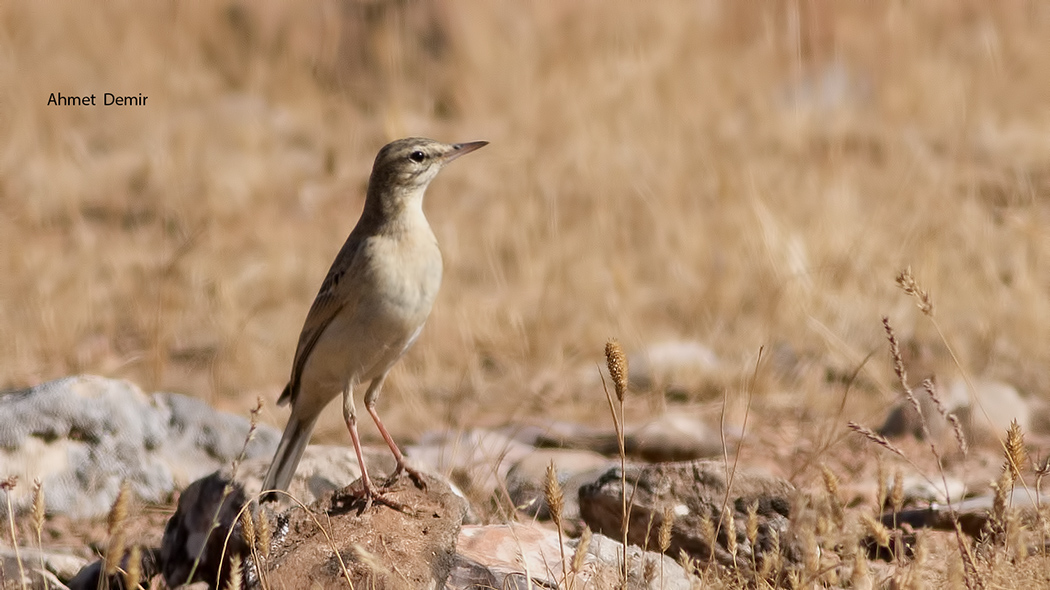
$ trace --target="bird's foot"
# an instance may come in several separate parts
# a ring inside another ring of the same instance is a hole
[[[387,489],[393,486],[400,478],[403,473],[407,473],[417,488],[423,491],[427,491],[427,484],[421,472],[402,463],[401,462],[394,471],[383,483],[383,488]]]
[[[333,500],[333,504],[350,509],[357,508],[359,515],[369,510],[373,504],[381,505],[406,514],[412,514],[411,508],[370,485],[365,485],[361,490],[348,488],[337,493]]]

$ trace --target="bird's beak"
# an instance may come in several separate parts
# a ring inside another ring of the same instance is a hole
[[[451,150],[444,155],[444,163],[447,163],[461,156],[469,153],[481,148],[489,143],[486,141],[475,141],[475,142],[451,144]]]

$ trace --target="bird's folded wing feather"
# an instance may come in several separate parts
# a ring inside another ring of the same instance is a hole
[[[300,335],[293,364],[292,372],[288,386],[278,403],[282,404],[288,401],[294,402],[299,390],[303,370],[317,341],[334,318],[344,309],[357,307],[357,298],[353,286],[354,278],[360,276],[364,257],[358,255],[365,242],[352,234],[344,244],[332,265],[311,306]]]

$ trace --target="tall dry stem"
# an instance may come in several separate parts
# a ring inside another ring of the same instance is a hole
[[[6,500],[7,518],[8,516],[10,538],[16,561],[18,566],[20,585],[24,590],[26,587],[26,581],[23,563],[21,559],[14,521],[14,517],[11,499],[11,494],[17,484],[17,476],[10,476],[4,480],[0,481],[0,489],[4,494]]]
[[[606,396],[611,410],[616,431],[620,461],[621,489],[621,539],[623,546],[621,558],[622,559],[621,584],[625,589],[628,581],[627,542],[629,531],[629,518],[626,493],[626,459],[624,429],[624,403],[628,382],[628,364],[626,356],[618,340],[612,339],[606,343],[605,352],[608,369],[614,384],[615,392],[618,403],[618,413],[615,407],[607,387],[605,389]]]

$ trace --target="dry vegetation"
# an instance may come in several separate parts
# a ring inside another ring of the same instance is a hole
[[[372,156],[391,137],[424,135],[451,141],[486,139],[493,145],[445,172],[428,193],[427,213],[445,253],[446,277],[433,314],[417,345],[392,376],[382,411],[397,438],[440,427],[556,417],[608,421],[593,371],[607,337],[615,334],[629,351],[668,339],[700,340],[720,355],[722,370],[687,387],[685,403],[720,403],[722,390],[754,394],[749,456],[776,460],[795,482],[817,483],[825,461],[845,480],[873,472],[856,464],[857,447],[835,456],[848,420],[876,424],[897,389],[879,318],[885,314],[927,370],[1003,379],[1036,398],[1050,390],[1050,76],[1050,7],[1037,4],[942,0],[917,3],[598,2],[270,2],[219,3],[5,2],[0,10],[0,386],[21,386],[81,371],[131,379],[146,387],[190,393],[245,413],[258,395],[273,401],[285,382],[301,322],[328,265],[358,216]],[[149,95],[145,107],[48,107],[51,93]],[[908,265],[936,301],[936,326],[893,282]],[[335,411],[318,434],[342,442],[343,428]],[[627,422],[660,406],[628,398]],[[269,406],[263,420],[282,425],[284,416]],[[857,374],[841,412],[845,376]],[[750,382],[760,347],[768,359]]]

